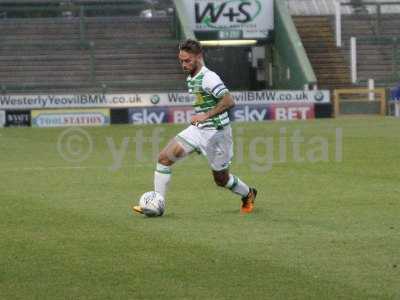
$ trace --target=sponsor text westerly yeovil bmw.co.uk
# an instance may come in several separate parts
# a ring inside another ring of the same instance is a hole
[[[0,95],[0,110],[19,109],[36,109],[59,108],[99,108],[103,107],[110,108],[114,107],[161,106],[172,106],[189,105],[194,101],[195,95],[191,95],[187,93],[175,92],[177,93],[143,94],[104,94],[54,95]],[[283,91],[265,90],[263,91],[245,91],[231,92],[232,96],[237,104],[262,104],[285,103],[330,103],[330,98],[329,91]]]
[[[315,103],[330,103],[330,96],[329,91],[293,91],[265,90],[263,91],[253,91],[231,92],[231,94],[236,104],[259,104],[283,102],[296,102],[300,103],[304,102]],[[164,105],[181,103],[182,104],[189,104],[193,102],[196,96],[185,93],[168,93],[168,103],[164,103]],[[163,95],[161,95],[161,99],[164,99]],[[160,101],[160,104],[163,104],[163,101]]]
[[[6,95],[0,96],[0,108],[17,108],[19,107],[24,108],[49,108],[62,106],[65,107],[97,106],[103,106],[107,104],[106,97],[104,94],[82,94],[78,95]]]

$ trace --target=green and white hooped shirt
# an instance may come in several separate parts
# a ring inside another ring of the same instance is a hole
[[[215,107],[225,94],[229,92],[229,91],[216,73],[203,66],[199,72],[193,77],[189,76],[187,79],[188,90],[190,94],[195,95],[196,98],[193,104],[195,114],[208,111]],[[199,128],[212,127],[219,129],[229,124],[230,122],[228,112],[226,111],[213,117],[198,125]]]

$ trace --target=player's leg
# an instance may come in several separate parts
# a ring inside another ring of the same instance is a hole
[[[251,188],[239,178],[229,172],[229,168],[233,155],[233,145],[230,128],[225,128],[224,130],[219,132],[210,139],[208,140],[207,149],[207,157],[212,170],[215,183],[219,186],[224,187],[241,196],[242,198],[241,212],[248,213],[252,211],[254,207],[254,201],[258,192],[255,188]]]
[[[234,193],[240,195],[242,198],[242,202],[241,211],[245,213],[251,213],[254,207],[254,201],[257,195],[257,191],[255,188],[251,188],[244,182],[239,178],[229,172],[229,169],[228,169],[218,171],[212,170],[215,183],[219,186],[226,188],[230,190]]]
[[[172,139],[165,148],[160,151],[157,162],[156,169],[154,173],[154,191],[158,192],[165,198],[168,185],[171,179],[171,166],[177,161],[185,156],[189,153],[181,144],[174,139]],[[135,212],[143,214],[143,210],[139,205],[132,207]]]
[[[229,172],[229,169],[221,170],[220,171],[212,170],[213,174],[214,180],[217,186],[224,187],[230,190],[234,193],[239,195],[243,197],[247,196],[249,194],[250,190],[249,186],[237,177]]]
[[[165,197],[168,185],[171,178],[171,167],[174,163],[188,155],[193,152],[198,150],[197,143],[197,128],[194,128],[194,126],[190,126],[178,134],[175,138],[170,141],[165,148],[161,150],[159,154],[156,169],[154,175],[154,190],[158,192]]]
[[[157,162],[156,169],[154,173],[154,190],[159,193],[165,198],[166,193],[171,177],[171,167],[174,163],[188,154],[188,153],[181,144],[174,139],[172,139],[167,145],[159,154]]]

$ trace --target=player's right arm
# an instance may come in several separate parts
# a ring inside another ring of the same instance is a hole
[[[196,114],[192,118],[192,124],[200,123],[206,121],[206,120],[223,113],[233,107],[235,104],[233,99],[225,85],[220,78],[215,72],[208,71],[205,75],[202,83],[202,87],[205,92],[213,96],[216,101],[216,105],[211,109],[205,113]]]
[[[234,100],[233,99],[229,92],[225,93],[221,99],[214,108],[205,113],[200,113],[192,116],[191,120],[191,124],[195,124],[203,122],[210,118],[222,113],[235,106]]]

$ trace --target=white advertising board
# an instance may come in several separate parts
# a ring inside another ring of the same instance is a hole
[[[216,37],[208,39],[264,39],[268,38],[270,33],[274,28],[274,21],[273,0],[249,0],[245,1],[239,0],[184,0],[183,3],[185,8],[186,14],[191,22],[192,29],[196,34],[200,33],[215,32],[217,33]]]

